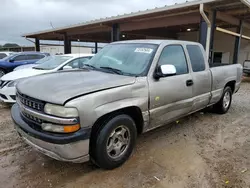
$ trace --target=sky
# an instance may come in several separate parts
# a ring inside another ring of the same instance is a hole
[[[0,13],[0,44],[11,43],[16,43],[20,45],[31,45],[32,43],[21,37],[22,34],[40,31],[48,29],[52,29],[52,25],[54,28],[80,23],[87,21],[100,18],[119,15],[132,12],[160,7],[177,3],[182,3],[187,0],[1,0]]]

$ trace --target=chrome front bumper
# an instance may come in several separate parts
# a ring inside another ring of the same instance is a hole
[[[36,150],[50,157],[60,161],[70,162],[77,163],[82,163],[88,161],[89,159],[88,151],[89,147],[89,140],[85,140],[76,142],[74,143],[61,145],[57,144],[49,143],[42,140],[37,139],[27,134],[19,128],[16,126],[17,131],[26,143],[33,147]]]
[[[73,141],[68,141],[64,135],[65,139],[60,138],[62,137],[54,136],[48,135],[44,133],[35,130],[30,127],[27,123],[23,121],[21,117],[19,108],[17,104],[12,107],[11,112],[12,118],[15,124],[15,128],[19,134],[24,140],[27,143],[40,152],[48,156],[57,160],[69,162],[80,163],[85,162],[89,160],[89,140],[88,135],[85,131],[81,133],[78,133],[74,138],[73,136]]]

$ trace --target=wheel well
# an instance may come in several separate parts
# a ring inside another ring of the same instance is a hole
[[[97,120],[92,128],[94,131],[98,128],[95,127],[99,127],[102,123],[100,122],[104,122],[107,121],[113,117],[119,114],[125,114],[130,116],[135,122],[138,134],[142,133],[143,129],[143,125],[144,123],[142,115],[142,113],[139,107],[133,106],[132,107],[128,107],[114,111],[104,115]]]
[[[6,73],[7,72],[6,69],[5,69],[1,67],[0,66],[0,70],[2,70]]]
[[[141,134],[143,130],[144,121],[143,118],[142,113],[139,107],[133,106],[132,107],[128,107],[114,111],[104,115],[97,120],[94,124],[92,128],[90,139],[90,153],[93,148],[92,147],[94,143],[95,133],[96,133],[101,129],[104,124],[103,122],[107,122],[108,121],[115,116],[120,114],[124,114],[128,115],[134,120],[136,125],[138,135],[139,134]]]
[[[231,81],[227,83],[225,87],[230,87],[233,93],[234,93],[235,89],[235,87],[236,81]]]

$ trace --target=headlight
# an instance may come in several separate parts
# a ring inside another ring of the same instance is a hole
[[[73,117],[78,117],[78,112],[76,108],[68,108],[63,106],[51,104],[47,103],[44,108],[45,113],[52,115],[55,115],[56,116],[68,118]]]
[[[80,125],[79,124],[73,125],[57,125],[49,123],[42,123],[42,125],[41,126],[44,131],[52,132],[63,133],[72,133],[78,131],[80,129]]]
[[[15,80],[11,81],[7,86],[8,87],[15,87],[17,83],[17,81]]]

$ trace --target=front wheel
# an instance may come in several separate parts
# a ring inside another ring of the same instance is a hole
[[[118,115],[101,125],[101,127],[94,135],[94,143],[91,149],[91,157],[95,164],[104,169],[113,169],[120,166],[128,159],[132,152],[136,142],[137,132],[136,126],[134,121],[129,115],[121,114],[123,115]]]
[[[223,114],[227,113],[231,105],[232,99],[232,89],[230,87],[226,87],[223,92],[223,93],[222,97],[218,103],[214,105],[214,109],[217,113],[222,114]]]

